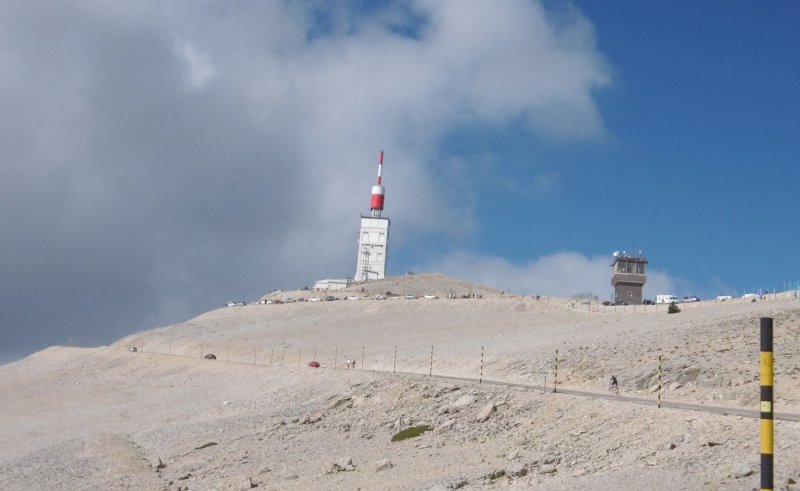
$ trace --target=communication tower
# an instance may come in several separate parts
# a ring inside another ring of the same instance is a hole
[[[381,151],[378,170],[377,185],[372,186],[371,203],[371,216],[361,216],[361,222],[358,245],[357,269],[353,281],[363,281],[384,278],[385,274],[388,252],[389,219],[380,216],[384,206],[385,189],[382,184],[383,151]]]

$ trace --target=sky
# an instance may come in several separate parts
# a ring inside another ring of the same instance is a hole
[[[68,1],[0,2],[0,363],[52,345],[102,346],[133,332],[183,321],[231,300],[252,301],[273,290],[309,287],[318,279],[353,276],[360,214],[367,214],[380,151],[384,151],[385,216],[391,219],[388,273],[439,272],[523,294],[566,295],[590,292],[609,299],[612,251],[642,252],[650,261],[645,296],[664,294],[710,296],[797,287],[798,281],[799,210],[800,52],[797,2],[654,2],[413,0],[409,1]]]

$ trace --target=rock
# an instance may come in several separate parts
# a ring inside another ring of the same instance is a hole
[[[753,474],[753,470],[751,466],[747,464],[738,464],[734,469],[734,476],[738,478],[748,477]]]
[[[724,443],[709,440],[707,443],[708,446],[711,447],[719,446],[723,444]]]
[[[516,463],[509,466],[504,470],[505,474],[513,478],[521,477],[527,474],[528,470],[526,464],[519,462],[521,463]]]
[[[195,450],[205,449],[206,448],[217,445],[217,442],[215,442],[211,441],[213,442],[208,442],[197,447],[195,447]]]
[[[447,491],[461,488],[467,484],[467,480],[462,478],[457,478],[453,479],[445,479],[424,484],[411,488],[411,491]]]
[[[578,468],[580,469],[576,469],[572,472],[572,476],[575,477],[580,477],[586,474],[586,469],[582,468]]]
[[[673,442],[671,442],[670,444],[669,442],[668,449],[670,450],[674,449],[678,446]]]
[[[538,472],[541,474],[551,474],[556,472],[557,470],[556,466],[553,464],[542,464],[544,465],[540,466]]]
[[[668,390],[673,391],[683,387],[683,386],[681,383],[677,382],[673,382],[668,386]]]
[[[161,457],[156,457],[151,463],[151,467],[157,470],[159,470],[165,468],[166,466],[160,458]]]
[[[350,457],[343,457],[332,463],[326,474],[330,474],[347,471],[355,471],[355,466]]]
[[[505,474],[505,470],[503,469],[496,469],[488,473],[485,477],[484,475],[485,479],[494,480],[504,476]]]
[[[393,466],[392,462],[388,459],[382,459],[373,463],[374,468],[376,472],[380,472],[386,470],[391,469]]]
[[[251,489],[255,487],[255,486],[252,481],[249,477],[240,482],[238,489],[240,491],[246,491]]]
[[[481,409],[476,418],[477,422],[483,422],[489,419],[494,412],[495,412],[496,408],[495,404],[493,402],[489,402]]]
[[[331,404],[330,408],[332,409],[337,408],[341,406],[346,404],[348,404],[348,407],[349,407],[353,404],[349,404],[353,398],[348,396],[349,397],[342,397],[337,399]]]
[[[459,410],[470,406],[476,401],[476,397],[473,395],[465,394],[460,397],[451,405],[451,409]]]

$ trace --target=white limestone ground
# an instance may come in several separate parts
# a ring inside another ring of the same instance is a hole
[[[662,307],[634,312],[579,305],[572,307],[565,300],[521,298],[436,275],[420,275],[369,284],[378,290],[334,293],[337,297],[391,292],[419,295],[434,291],[438,299],[365,300],[234,307],[216,310],[181,324],[136,333],[106,349],[52,348],[0,368],[0,436],[0,489],[308,489],[469,489],[505,487],[524,489],[757,489],[759,485],[759,422],[755,419],[548,393],[542,391],[428,377],[433,346],[433,374],[479,378],[481,346],[484,350],[484,379],[542,384],[558,349],[560,387],[604,392],[611,373],[619,378],[622,394],[653,398],[658,355],[664,355],[664,399],[752,409],[758,408],[758,318],[769,315],[775,319],[776,411],[800,414],[800,301],[790,300],[690,304],[679,314],[667,315]],[[800,488],[800,422],[776,421],[776,490]],[[394,433],[424,423],[433,428],[417,438],[392,443]],[[472,297],[475,292],[483,298],[446,300],[450,289]],[[315,292],[279,292],[270,297],[311,296]],[[357,370],[344,370],[346,359],[357,360]],[[307,368],[315,352],[322,369]],[[392,374],[397,346],[396,370],[415,374]],[[202,360],[204,353],[215,353],[217,360]]]

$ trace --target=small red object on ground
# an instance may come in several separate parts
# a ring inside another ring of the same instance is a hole
[[[320,366],[319,362],[315,361],[312,361],[308,363],[308,366],[314,368],[319,368]]]

